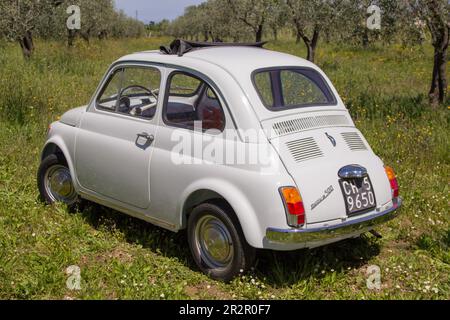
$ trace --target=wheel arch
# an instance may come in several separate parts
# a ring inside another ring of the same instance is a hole
[[[60,155],[64,157],[66,161],[67,161],[66,157],[61,149],[57,144],[53,143],[48,143],[44,148],[41,155],[41,161],[42,161],[49,156],[54,154],[55,155]]]
[[[229,183],[224,181],[208,180],[197,183],[188,188],[184,194],[180,207],[180,213],[181,219],[180,224],[182,229],[186,228],[187,224],[187,220],[192,209],[201,204],[206,202],[221,201],[230,206],[239,222],[241,228],[248,243],[253,247],[262,247],[264,235],[261,231],[260,225],[255,211],[250,202],[241,190]]]
[[[45,145],[41,154],[41,161],[47,157],[53,154],[63,156],[68,166],[73,179],[74,184],[76,189],[78,189],[77,182],[76,174],[74,164],[70,155],[70,153],[66,145],[61,138],[55,137],[47,141]]]

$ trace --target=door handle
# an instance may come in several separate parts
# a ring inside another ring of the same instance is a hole
[[[138,138],[143,138],[150,142],[153,142],[155,140],[155,136],[153,134],[149,134],[144,132],[145,133],[137,134]]]
[[[151,146],[155,139],[155,137],[153,134],[149,134],[145,132],[144,133],[138,134],[136,139],[135,144],[138,148],[145,150],[149,147]]]

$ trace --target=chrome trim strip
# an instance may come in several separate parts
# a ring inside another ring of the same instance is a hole
[[[269,242],[285,244],[289,243],[293,244],[298,243],[305,243],[315,241],[320,241],[327,240],[353,234],[359,231],[365,232],[378,225],[394,219],[398,216],[398,210],[402,205],[402,198],[398,198],[393,200],[393,207],[385,211],[366,217],[353,220],[332,226],[308,229],[287,229],[267,228],[266,237]]]

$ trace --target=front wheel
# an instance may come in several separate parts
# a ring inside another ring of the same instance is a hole
[[[50,155],[43,160],[38,171],[38,187],[42,200],[48,204],[53,204],[57,202],[65,203],[70,206],[74,206],[78,202],[79,198],[74,187],[71,174],[66,161],[55,155]]]
[[[247,271],[253,264],[255,257],[255,249],[248,244],[244,236],[239,223],[232,209],[228,206],[220,204],[205,203],[200,205],[193,210],[189,218],[188,225],[188,240],[193,257],[197,265],[202,271],[213,279],[227,282],[230,281],[241,273]]]

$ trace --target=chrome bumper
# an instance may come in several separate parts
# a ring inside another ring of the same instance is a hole
[[[371,230],[373,227],[391,220],[397,217],[399,213],[398,210],[402,204],[402,198],[398,198],[393,201],[393,207],[385,211],[366,217],[346,222],[336,225],[327,227],[306,229],[279,229],[271,228],[267,229],[266,237],[269,242],[281,244],[297,244],[331,240],[331,239],[344,237],[347,235],[357,234],[360,230],[362,233]]]

